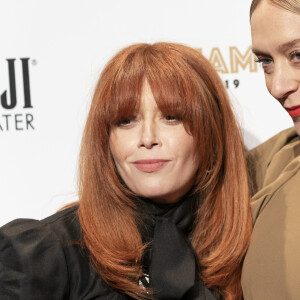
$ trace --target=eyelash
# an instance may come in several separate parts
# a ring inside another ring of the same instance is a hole
[[[257,63],[259,63],[263,65],[269,65],[272,61],[272,59],[270,58],[256,58],[255,61]],[[293,60],[295,57],[298,63],[298,60],[300,63],[300,53],[297,49],[297,51],[295,51],[289,54],[290,59]],[[299,56],[298,58],[296,57]]]
[[[182,121],[183,120],[179,117],[171,115],[167,115],[163,117],[169,125],[170,124],[175,125],[181,123]]]
[[[257,63],[259,63],[263,65],[266,64],[268,65],[269,64],[272,62],[272,59],[268,58],[256,58],[255,61]],[[268,61],[268,63],[265,62]]]
[[[289,54],[291,55],[289,55],[291,59],[296,58],[294,57],[299,56],[297,59],[297,61],[300,61],[300,53],[297,49],[297,51],[295,51],[291,53]]]
[[[131,125],[132,121],[136,120],[135,119],[135,117],[130,117],[132,118],[125,118],[120,120],[115,123],[116,126],[119,127],[125,127]]]
[[[128,118],[125,118],[120,120],[115,123],[115,126],[120,127],[130,127],[133,123],[135,121],[136,117],[132,117]],[[177,124],[181,122],[181,119],[178,117],[170,115],[167,115],[162,117],[168,124]]]
[[[180,119],[176,117],[171,115],[167,115],[163,117],[168,121],[173,121],[178,120]]]

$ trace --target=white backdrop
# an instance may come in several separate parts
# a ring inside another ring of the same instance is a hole
[[[0,36],[0,173],[0,225],[18,217],[42,218],[54,212],[64,204],[76,199],[77,159],[82,131],[96,80],[104,65],[115,52],[132,43],[164,41],[183,43],[198,49],[213,63],[227,86],[238,119],[244,132],[246,147],[251,148],[283,129],[292,126],[290,118],[268,93],[264,84],[263,70],[254,66],[248,51],[251,44],[248,12],[251,0],[185,0],[105,0],[54,0],[50,1],[30,0],[1,1]],[[14,97],[14,77],[16,84],[16,97]],[[24,94],[24,85],[27,89],[26,98]],[[29,82],[25,80],[29,74]]]

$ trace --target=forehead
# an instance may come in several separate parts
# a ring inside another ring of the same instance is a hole
[[[300,15],[291,12],[278,6],[273,4],[266,0],[260,3],[253,13],[251,19],[251,24],[252,44],[254,52],[264,51],[271,52],[277,50],[279,51],[284,50],[282,46],[294,40],[300,39]]]
[[[153,94],[151,88],[147,79],[145,79],[143,83],[142,90],[142,95],[141,97],[142,99],[148,97],[153,98]]]
[[[140,110],[146,109],[150,107],[154,107],[157,108],[157,104],[152,92],[151,88],[148,82],[148,80],[145,80],[143,84],[141,98],[139,109]]]

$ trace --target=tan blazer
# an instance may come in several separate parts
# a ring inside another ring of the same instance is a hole
[[[300,294],[300,139],[294,129],[287,129],[249,152],[248,161],[249,168],[253,182],[254,194],[251,204],[254,228],[249,248],[245,258],[242,275],[242,284],[245,300],[300,300]]]

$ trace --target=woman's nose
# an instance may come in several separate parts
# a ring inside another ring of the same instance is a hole
[[[155,122],[151,121],[149,122],[144,122],[141,128],[140,134],[139,147],[144,147],[148,149],[150,149],[159,145],[160,145],[159,132],[159,131]]]
[[[296,79],[294,75],[294,71],[291,66],[284,66],[282,63],[280,66],[276,67],[275,68],[273,73],[265,76],[270,76],[270,78],[266,80],[270,82],[267,84],[269,92],[271,93],[273,97],[280,101],[284,101],[290,94],[296,91],[299,87],[299,80]]]

